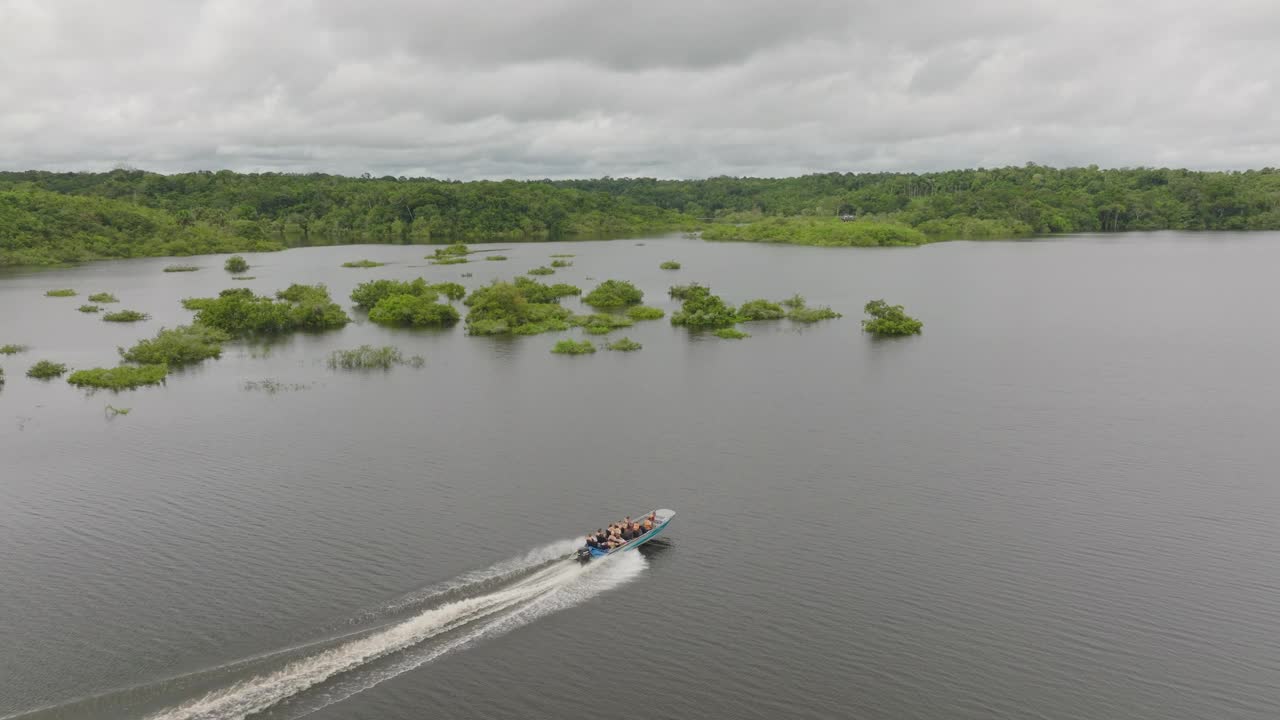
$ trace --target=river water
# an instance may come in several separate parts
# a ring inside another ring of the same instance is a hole
[[[504,245],[509,261],[426,267],[421,246],[311,248],[249,256],[255,281],[231,282],[219,256],[196,258],[198,273],[162,273],[166,258],[0,274],[0,342],[31,344],[29,353],[0,357],[8,376],[0,395],[0,714],[50,718],[555,718],[635,716],[753,718],[1280,718],[1280,349],[1279,234],[1156,233],[862,250],[712,243],[683,238]],[[360,318],[342,331],[227,347],[222,358],[172,375],[165,386],[111,395],[22,376],[42,357],[82,367],[115,363],[115,348],[191,318],[177,301],[239,284],[267,293],[296,282],[324,282],[343,303],[356,282],[381,277],[458,280],[471,287],[548,263],[552,252],[577,255],[550,280],[631,279],[668,312],[667,285],[700,280],[732,302],[799,293],[846,316],[812,325],[755,322],[742,342],[691,334],[662,320],[615,332],[643,342],[643,351],[571,357],[549,354],[555,335],[506,339],[380,328]],[[640,552],[582,566],[558,560],[585,529],[657,506],[678,511],[664,538]],[[882,296],[926,322],[922,336],[877,342],[858,331],[861,305]],[[366,343],[393,344],[426,364],[370,373],[328,370],[327,352]],[[137,325],[108,324],[74,309],[98,290],[154,317]],[[361,257],[393,263],[369,270],[338,267]],[[56,287],[77,288],[80,298],[44,298]]]

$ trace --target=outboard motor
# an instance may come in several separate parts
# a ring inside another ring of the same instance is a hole
[[[584,562],[590,560],[592,556],[589,546],[583,546],[576,551],[575,555],[575,559],[581,562]]]

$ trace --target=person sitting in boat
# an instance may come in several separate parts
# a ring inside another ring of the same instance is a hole
[[[654,525],[650,518],[646,517],[642,524],[643,531],[647,533],[652,529]]]
[[[599,543],[595,534],[590,534],[586,536],[586,543],[587,547],[592,548],[599,548]]]
[[[652,511],[650,515],[648,516],[647,521],[656,526],[658,524],[658,520],[656,516],[656,511]]]

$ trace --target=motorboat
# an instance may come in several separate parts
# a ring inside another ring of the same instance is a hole
[[[601,558],[622,551],[631,550],[651,540],[663,531],[675,514],[674,510],[666,509],[658,509],[631,517],[639,518],[641,522],[652,514],[654,515],[656,522],[650,530],[622,545],[610,549],[606,549],[585,545],[576,552],[575,557],[580,560],[584,561],[596,558]]]

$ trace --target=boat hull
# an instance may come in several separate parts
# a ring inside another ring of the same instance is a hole
[[[659,521],[651,530],[621,546],[608,550],[592,547],[584,547],[589,553],[589,558],[601,558],[612,554],[637,548],[660,534],[666,527],[674,516],[674,511],[662,509],[656,511]],[[646,517],[649,513],[645,513],[642,517]]]

